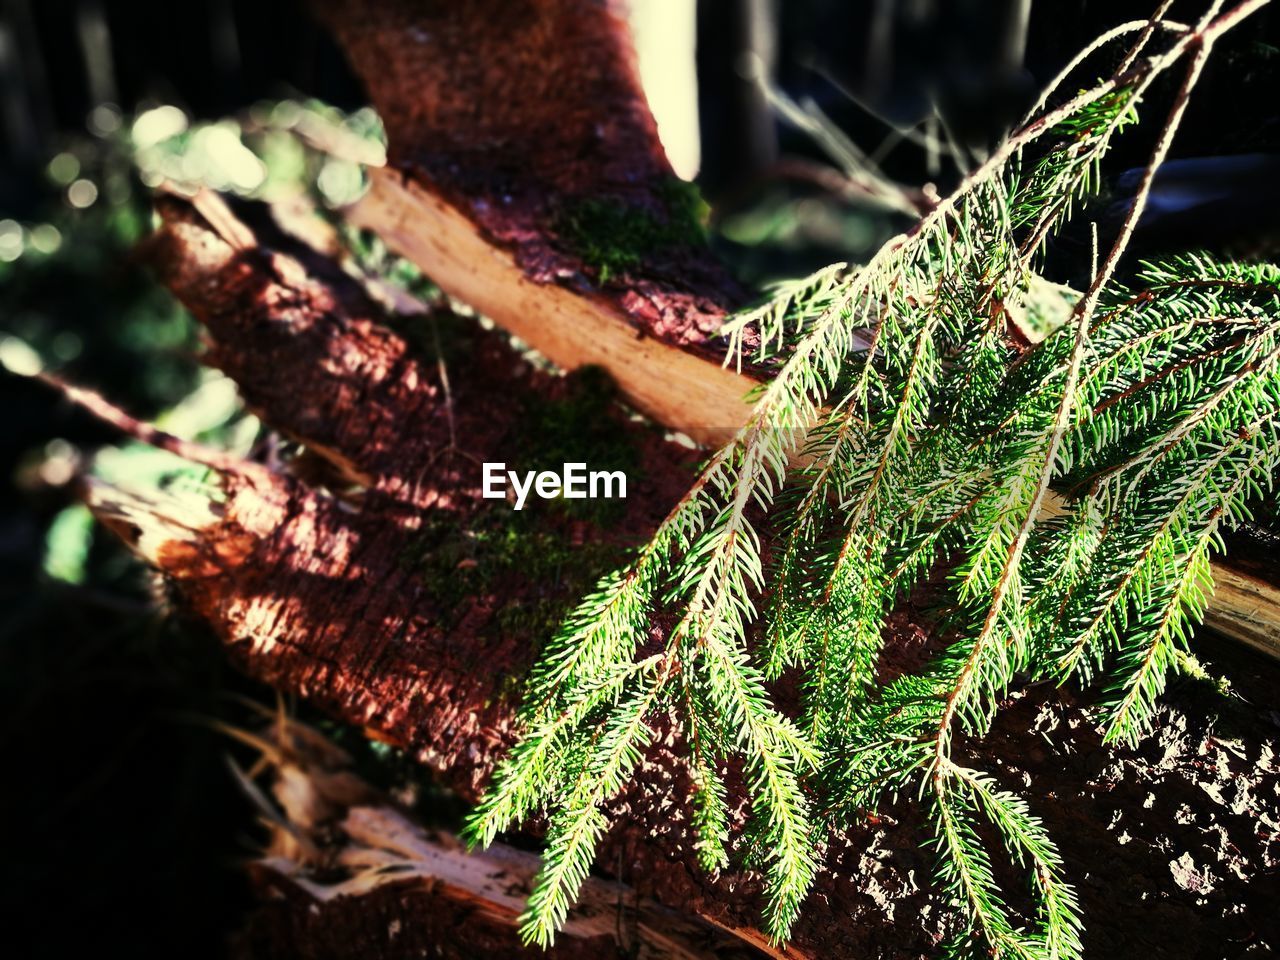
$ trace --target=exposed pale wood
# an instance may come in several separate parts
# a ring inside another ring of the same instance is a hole
[[[500,843],[470,852],[454,834],[421,826],[352,772],[350,756],[314,729],[278,712],[260,733],[223,725],[223,732],[258,751],[254,777],[235,769],[242,787],[269,827],[269,839],[257,865],[257,875],[287,882],[312,901],[316,911],[343,899],[374,898],[389,887],[416,892],[417,910],[430,911],[445,907],[468,919],[505,932],[509,951],[539,957],[538,949],[521,950],[516,941],[516,926],[541,861],[538,855]],[[752,928],[736,928],[693,912],[680,913],[636,892],[625,884],[592,876],[585,881],[556,942],[571,949],[552,952],[577,958],[585,953],[571,941],[581,941],[587,956],[637,955],[656,960],[708,960],[726,956],[805,960],[806,954],[790,948],[785,954]]]
[[[384,885],[416,881],[433,894],[514,928],[540,861],[537,855],[497,844],[487,850],[468,853],[456,839],[446,834],[429,834],[397,810],[382,805],[351,808],[340,825],[349,842],[338,854],[337,864],[352,873],[349,877],[328,884],[312,878],[302,865],[286,857],[268,857],[260,864],[291,881],[323,904],[340,897],[365,897]],[[630,910],[633,898],[623,885],[593,878],[584,883],[581,896],[566,921],[561,936],[580,939],[615,938],[619,928],[618,913],[620,903]],[[638,922],[639,932],[653,956],[686,960],[709,955],[694,951],[668,930],[691,922],[653,904],[645,905],[663,915],[664,931],[658,932],[651,923]]]
[[[565,370],[593,364],[606,368],[633,405],[657,421],[685,433],[701,443],[716,444],[728,439],[744,420],[750,409],[743,398],[756,382],[701,357],[642,334],[618,307],[602,297],[529,280],[509,252],[489,242],[472,221],[447,201],[389,168],[372,170],[372,190],[348,213],[351,223],[376,231],[393,250],[414,262],[447,293],[477,309]]]
[[[1228,564],[1219,563],[1214,565],[1214,591],[1206,612],[1205,622],[1209,627],[1244,643],[1273,658],[1280,659],[1280,586],[1231,568]]]
[[[413,880],[435,895],[514,928],[540,863],[540,856],[498,843],[482,851],[467,851],[458,839],[444,832],[428,832],[392,806],[351,807],[340,824],[347,841],[335,863],[351,873],[348,877],[329,884],[314,879],[303,865],[287,857],[267,857],[260,864],[294,883],[321,904],[342,897],[363,897],[383,886]],[[682,915],[649,899],[638,899],[626,885],[593,877],[586,881],[559,935],[584,940],[634,937],[652,959],[695,960],[717,956],[716,944],[737,941],[764,956],[804,960],[805,954],[792,949],[784,954],[753,928],[737,929],[709,919]]]
[[[530,282],[508,252],[490,243],[464,214],[420,184],[387,169],[372,170],[372,190],[350,211],[351,222],[378,233],[393,250],[415,263],[448,293],[469,304],[567,370],[592,363],[608,370],[632,404],[652,418],[709,445],[725,441],[745,420],[750,408],[743,398],[758,382],[681,348],[640,335],[621,311],[602,297],[587,295],[560,286]],[[1228,562],[1213,564],[1218,587],[1210,602],[1206,622],[1216,630],[1280,659],[1280,589],[1232,570]]]

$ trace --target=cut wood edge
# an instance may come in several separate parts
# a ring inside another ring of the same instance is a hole
[[[83,499],[97,520],[114,533],[140,558],[153,566],[159,566],[165,554],[174,544],[197,544],[205,532],[217,526],[221,520],[217,499],[207,493],[179,489],[163,490],[157,487],[127,489],[93,478],[85,478]]]
[[[1215,563],[1213,567],[1214,589],[1206,610],[1205,625],[1274,659],[1280,660],[1280,586],[1239,571],[1223,563]]]

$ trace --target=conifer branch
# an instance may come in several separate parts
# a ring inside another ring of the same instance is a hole
[[[750,863],[764,872],[769,935],[784,939],[813,880],[823,828],[911,790],[934,823],[941,881],[951,892],[969,933],[960,945],[1006,957],[1079,957],[1079,908],[1052,842],[1024,801],[953,757],[960,734],[982,737],[1018,675],[1111,679],[1107,740],[1133,741],[1203,609],[1211,551],[1280,467],[1275,412],[1280,405],[1280,270],[1193,257],[1142,267],[1136,291],[1117,284],[1119,265],[1215,40],[1266,1],[1246,0],[1223,13],[1216,1],[1193,28],[1154,19],[1116,29],[1069,66],[1055,86],[1105,43],[1139,33],[1117,74],[1027,121],[951,194],[859,268],[838,264],[790,284],[725,326],[730,364],[750,360],[771,370],[741,431],[709,460],[689,492],[627,569],[605,579],[566,621],[528,680],[523,734],[470,823],[470,838],[482,844],[539,809],[552,811],[545,863],[524,921],[527,937],[548,944],[609,823],[602,809],[621,790],[659,722],[674,724],[687,747],[698,858],[706,870],[726,867],[735,831],[723,768],[739,763],[752,813],[745,830]],[[1181,62],[1185,71],[1119,235],[1080,295],[1044,282],[1033,263],[1078,199],[1095,188],[1099,161],[1159,75]],[[923,671],[877,684],[881,632],[903,591],[940,566],[949,574],[935,589],[948,611],[945,652]],[[1019,862],[1030,878],[1034,917],[1021,919],[997,889],[994,854]],[[1010,336],[1014,315],[1040,319],[1043,337],[1018,347]],[[800,703],[777,704],[766,681],[796,672]],[[768,565],[759,532],[782,531]],[[672,614],[664,636],[650,629],[657,611]],[[1146,55],[1157,34],[1171,38],[1165,50]],[[1033,164],[1027,148],[1049,141]]]

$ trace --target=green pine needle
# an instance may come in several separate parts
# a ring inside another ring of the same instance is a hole
[[[629,567],[605,579],[566,621],[530,675],[520,717],[524,731],[468,825],[468,838],[482,845],[541,810],[551,815],[542,865],[521,924],[526,941],[547,947],[565,919],[609,824],[608,802],[626,791],[651,742],[673,728],[686,748],[697,859],[709,872],[726,869],[736,848],[765,878],[764,928],[774,940],[785,940],[815,879],[826,831],[895,797],[914,796],[934,831],[939,881],[964,921],[955,952],[1054,960],[1080,957],[1080,910],[1054,844],[1025,801],[953,757],[957,736],[982,737],[1014,685],[1025,677],[1104,683],[1106,740],[1132,744],[1147,730],[1168,671],[1180,663],[1212,587],[1210,556],[1280,471],[1280,267],[1187,256],[1142,266],[1127,287],[1113,281],[1113,257],[1087,295],[1065,290],[1036,274],[1047,241],[1098,183],[1098,163],[1157,75],[1195,45],[1183,38],[1168,55],[1129,59],[1135,67],[1028,121],[977,173],[861,268],[838,264],[789,285],[724,327],[732,364],[748,359],[773,371],[739,434],[708,461],[697,482]],[[921,672],[881,683],[878,669],[886,621],[907,593],[926,578],[945,617],[943,652]],[[1017,864],[1027,877],[1032,915],[1019,916],[996,884],[997,859]],[[739,824],[728,785],[739,770],[751,814]],[[777,704],[769,682],[791,673],[800,702]],[[761,549],[765,528],[777,535],[771,551]]]

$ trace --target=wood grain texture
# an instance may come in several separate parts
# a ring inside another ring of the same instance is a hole
[[[347,213],[350,223],[376,232],[392,250],[412,261],[446,292],[471,306],[538,351],[564,370],[595,364],[607,370],[629,400],[640,412],[707,445],[722,443],[732,435],[751,411],[745,397],[757,381],[716,364],[707,352],[694,353],[646,334],[609,296],[531,279],[509,250],[489,240],[479,227],[442,195],[389,169],[373,170],[371,191]]]
[[[1280,586],[1231,566],[1229,560],[1213,564],[1214,589],[1206,610],[1205,622],[1208,627],[1241,642],[1274,659],[1280,660]]]

